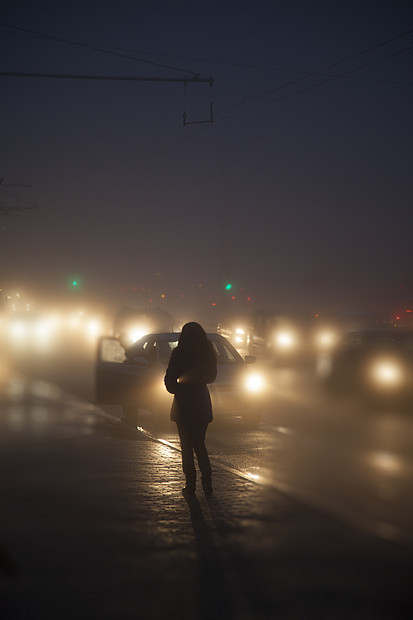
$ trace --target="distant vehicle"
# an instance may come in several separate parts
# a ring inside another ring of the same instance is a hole
[[[341,335],[347,332],[366,329],[372,329],[382,327],[384,327],[384,322],[377,314],[370,312],[362,312],[357,311],[353,312],[346,312],[338,313],[326,316],[323,320],[327,323]]]
[[[243,351],[247,350],[249,343],[249,317],[241,316],[234,316],[219,323],[217,327],[217,333],[218,333],[226,338],[232,343],[235,348]]]
[[[331,350],[336,344],[344,333],[357,329],[378,327],[383,324],[376,315],[368,312],[343,313],[332,315],[321,315],[307,312],[261,310],[255,312],[251,318],[248,339],[248,352],[261,357],[265,357],[278,364],[314,363],[319,353]]]
[[[8,312],[4,314],[0,323],[0,333],[2,341],[2,346],[9,352],[23,354],[30,352],[42,352],[48,350],[52,343],[56,333],[56,329],[54,324],[50,319],[35,312],[29,311],[17,311],[15,312]]]
[[[310,313],[286,312],[267,310],[257,311],[251,316],[248,339],[248,351],[253,354],[270,360],[277,363],[292,363],[307,362],[314,359],[316,348],[323,345],[321,337],[322,331],[319,323],[314,315]],[[328,347],[329,341],[326,333],[324,345]]]
[[[126,408],[142,409],[148,411],[161,418],[168,419],[172,401],[164,386],[164,376],[173,349],[177,346],[180,333],[151,333],[141,338],[129,348],[124,348],[117,337],[103,337],[99,340],[96,373],[96,403],[122,405]],[[262,414],[264,384],[260,375],[251,372],[248,366],[256,360],[253,356],[246,356],[245,361],[232,345],[221,335],[209,333],[208,337],[214,347],[217,357],[218,374],[216,381],[209,386],[215,419],[234,417],[242,417],[246,428],[257,428]]]
[[[413,331],[396,328],[377,328],[353,331],[346,333],[341,339],[338,345],[331,352],[320,354],[317,363],[317,371],[324,384],[332,394],[368,397],[375,401],[396,403],[412,402],[413,396]]]
[[[144,335],[148,333],[173,331],[174,328],[172,316],[166,311],[160,308],[139,309],[125,306],[119,309],[114,318],[113,327],[113,335],[121,337],[124,346],[131,345]]]

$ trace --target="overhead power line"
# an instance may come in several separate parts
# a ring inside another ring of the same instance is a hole
[[[65,74],[51,73],[29,72],[0,72],[0,77],[36,78],[55,79],[95,80],[120,81],[144,81],[163,82],[198,83],[214,83],[214,78],[201,78],[198,73],[191,77],[186,76],[182,78],[164,77],[120,76],[95,75],[79,74]]]
[[[231,111],[246,105],[252,102],[297,84],[309,78],[323,75],[327,78],[313,85],[309,85],[298,90],[280,96],[275,99],[265,102],[254,107],[262,107],[294,95],[320,86],[339,78],[347,78],[350,74],[372,65],[376,64],[382,61],[413,49],[413,46],[409,46],[363,64],[348,70],[339,75],[329,76],[325,71],[367,53],[400,37],[413,32],[413,30],[381,43],[336,62],[328,65],[320,69],[309,73],[303,76],[274,88],[258,94],[226,108],[215,114],[224,114]],[[249,107],[245,112],[253,108]]]
[[[83,75],[79,74],[59,74],[39,73],[17,72],[0,72],[0,77],[23,78],[69,79],[74,80],[87,80],[126,81],[164,82],[177,82],[184,83],[184,93],[183,125],[204,124],[211,124],[213,120],[212,86],[215,80],[210,76],[209,78],[202,78],[197,75],[190,77],[186,76],[181,78],[166,77],[168,78],[154,77],[126,76]],[[186,88],[188,83],[208,83],[210,88],[209,116],[200,120],[188,120],[186,109]]]
[[[222,60],[183,56],[158,53],[139,50],[132,50],[125,48],[108,48],[117,51],[133,53],[145,54],[167,58],[171,58],[189,61],[218,64],[237,67],[241,68],[258,69],[262,70],[280,72],[300,74],[304,74],[308,75],[308,71],[294,69],[290,69],[254,64]],[[356,53],[342,60],[332,64],[322,69],[318,70],[318,72],[324,71],[337,65],[360,56],[411,34],[413,34],[413,29],[411,29],[378,43],[366,49]]]
[[[6,27],[33,35],[49,40],[61,42],[83,48],[101,52],[103,53],[125,58],[152,65],[194,75],[198,75],[198,73],[193,71],[159,63],[143,59],[137,58],[128,54],[113,51],[103,47],[88,44],[74,41],[55,36],[42,33],[3,22],[0,22],[0,26]]]

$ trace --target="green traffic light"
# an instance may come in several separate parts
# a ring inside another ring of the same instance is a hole
[[[73,280],[72,284],[74,287],[77,286],[78,283],[77,280]]]
[[[227,289],[225,290],[230,290],[232,288],[232,284],[231,283],[227,283],[225,287]]]

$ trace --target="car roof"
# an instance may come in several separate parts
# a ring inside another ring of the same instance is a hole
[[[149,337],[155,337],[168,340],[172,340],[179,339],[181,332],[153,332],[155,333],[150,333],[143,336],[138,340],[142,340]],[[224,337],[219,334],[212,332],[207,332],[208,339],[224,340],[226,342],[228,341]]]
[[[127,357],[133,357],[134,353],[140,349],[148,339],[155,339],[170,342],[178,341],[181,332],[155,332],[144,335],[127,349]],[[207,338],[212,341],[223,343],[231,352],[234,357],[234,360],[238,363],[245,363],[244,359],[233,345],[228,340],[228,339],[214,332],[207,332]]]
[[[409,339],[413,337],[413,330],[409,330],[404,328],[379,328],[369,328],[353,330],[346,332],[343,337],[345,340],[349,340],[353,338],[361,338],[373,340],[375,339],[386,338],[397,340]]]

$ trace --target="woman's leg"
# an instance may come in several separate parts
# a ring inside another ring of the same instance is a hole
[[[205,492],[210,493],[212,492],[212,471],[208,454],[205,444],[205,437],[208,423],[198,426],[193,432],[193,447],[195,451],[202,476],[202,484]]]
[[[195,491],[196,479],[196,473],[194,461],[192,438],[191,429],[181,422],[177,422],[178,433],[180,438],[182,457],[182,465],[186,480],[186,488],[191,491]]]

